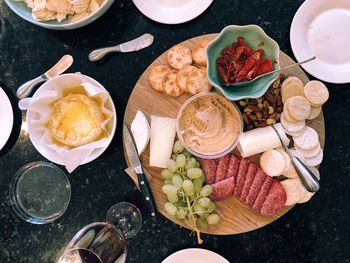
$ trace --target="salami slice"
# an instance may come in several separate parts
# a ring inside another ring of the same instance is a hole
[[[248,159],[242,158],[238,169],[237,177],[235,181],[234,196],[235,194],[238,198],[240,196],[244,183],[246,174],[250,163],[251,163]]]
[[[254,203],[256,198],[257,197],[262,186],[267,176],[265,172],[260,168],[258,168],[255,176],[251,186],[249,190],[249,192],[244,202],[251,206],[253,206]]]
[[[285,205],[287,198],[286,192],[285,191],[282,185],[278,180],[274,180],[269,191],[265,200],[260,210],[260,214],[263,215],[271,215],[275,213]]]
[[[244,201],[248,194],[252,183],[255,176],[256,172],[258,168],[258,166],[254,163],[250,163],[249,168],[248,166],[247,175],[246,173],[244,184],[241,193],[240,198],[243,202]]]
[[[228,167],[230,159],[230,155],[226,155],[218,159],[218,162],[215,177],[215,182],[219,182],[226,178],[227,170],[228,172]]]
[[[234,179],[233,177],[229,177],[229,178],[223,180],[219,182],[212,184],[212,192],[210,196],[210,199],[216,201],[223,200],[228,198],[231,196],[232,196],[234,189]]]
[[[269,176],[267,176],[264,182],[256,199],[253,205],[252,209],[256,211],[260,211],[261,208],[266,198],[272,184],[275,179],[273,179]]]
[[[218,160],[216,159],[198,159],[199,162],[203,170],[204,171],[206,184],[213,184],[215,181],[215,175],[216,173]]]
[[[232,154],[231,153],[230,159],[226,176],[226,178],[231,177],[232,177],[236,178],[240,162],[240,159],[234,155]]]

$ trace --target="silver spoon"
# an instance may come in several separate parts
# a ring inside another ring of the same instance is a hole
[[[34,87],[38,84],[48,80],[48,79],[52,78],[61,74],[65,71],[72,65],[73,61],[73,57],[69,55],[64,55],[54,66],[42,75],[34,79],[28,81],[20,86],[17,90],[16,94],[19,99],[26,98],[24,97],[30,96],[29,95]]]
[[[153,43],[154,37],[150,34],[147,33],[133,40],[114,46],[93,50],[89,55],[89,60],[92,61],[96,61],[101,59],[107,54],[111,52],[131,52],[140,50],[149,46]]]
[[[273,128],[279,138],[280,141],[283,148],[291,158],[292,164],[296,170],[297,173],[302,182],[306,189],[310,192],[316,192],[319,190],[320,186],[318,181],[314,174],[311,171],[300,159],[292,154],[284,143],[280,136],[280,135],[277,129],[272,125],[271,127]]]

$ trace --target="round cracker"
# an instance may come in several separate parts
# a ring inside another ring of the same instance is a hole
[[[301,155],[298,151],[292,149],[290,150],[292,154],[293,155],[299,158],[302,162],[308,166],[315,166],[319,165],[322,161],[323,157],[323,150],[321,150],[317,156],[311,158],[307,158],[302,156]]]
[[[190,73],[189,74],[187,78],[186,87],[187,91],[194,95],[199,93],[201,92],[205,92],[210,91],[212,87],[208,80],[206,76],[206,70],[204,69],[197,69],[195,70],[194,70]]]
[[[307,150],[300,148],[296,145],[295,146],[296,151],[303,157],[306,158],[311,158],[317,156],[322,149],[321,148],[319,143],[317,146],[311,149]]]
[[[302,183],[300,179],[298,178],[292,180],[296,180],[297,184],[299,188],[300,194],[300,198],[298,202],[299,203],[304,203],[308,201],[312,198],[315,193],[313,192],[309,192]]]
[[[284,158],[281,153],[276,150],[270,150],[263,153],[260,158],[260,165],[263,171],[268,175],[272,177],[273,177],[281,175],[284,170],[285,167]]]
[[[311,110],[310,114],[307,119],[311,120],[317,118],[321,112],[322,110],[322,106],[311,106]]]
[[[162,92],[163,90],[163,79],[165,75],[171,71],[172,70],[168,67],[163,65],[159,65],[152,68],[149,75],[149,81],[152,88],[157,91]]]
[[[191,50],[187,47],[183,45],[179,44],[174,46],[168,51],[167,56],[167,60],[170,66],[174,68],[179,70],[180,69],[186,65],[191,65],[192,63],[192,59]]]
[[[281,86],[281,90],[283,90],[285,86],[286,86],[291,83],[295,83],[303,87],[304,86],[302,81],[297,77],[293,76],[291,76],[287,78],[282,82]]]
[[[204,67],[207,65],[206,60],[206,48],[208,44],[211,41],[205,40],[200,40],[192,49],[192,56],[194,61],[197,65],[204,66]]]
[[[163,89],[166,94],[173,97],[179,96],[183,94],[185,92],[177,85],[176,80],[177,72],[176,70],[172,70],[172,71],[166,74],[163,79]]]
[[[284,104],[286,100],[292,97],[297,96],[303,96],[304,94],[304,90],[303,85],[298,82],[292,82],[290,83],[284,87],[285,88],[281,90],[282,97],[282,101]]]
[[[309,150],[315,147],[319,144],[319,140],[317,132],[315,130],[308,126],[306,126],[301,134],[301,135],[293,137],[294,143],[296,145],[300,148],[305,150]]]
[[[323,83],[319,81],[314,80],[307,83],[304,88],[304,92],[305,96],[310,103],[314,106],[320,106],[325,103],[328,99],[329,97],[329,93],[327,88]]]
[[[286,120],[291,123],[299,122],[299,121],[295,119],[290,115],[288,107],[289,103],[289,99],[288,99],[283,106],[283,112]]]
[[[285,166],[283,172],[282,170],[282,174],[283,174],[289,171],[291,164],[291,160],[289,156],[285,151],[283,148],[277,148],[276,150],[280,153],[281,153],[284,159],[284,162]]]
[[[295,96],[289,99],[288,98],[289,103],[287,107],[288,109],[288,111],[291,117],[298,121],[305,120],[310,114],[311,110],[311,106],[309,102],[305,97],[301,96]]]
[[[291,206],[299,202],[301,197],[301,193],[300,188],[298,184],[297,180],[293,179],[286,179],[288,180],[281,181],[281,183],[287,195],[287,199],[285,205],[287,206]]]
[[[290,122],[286,119],[285,114],[283,111],[280,117],[280,120],[283,127],[289,132],[293,133],[300,132],[305,128],[306,124],[304,120],[296,122]]]
[[[284,176],[291,179],[296,178],[298,178],[298,175],[293,165],[291,165],[289,170],[288,171],[283,173],[283,177]]]
[[[186,65],[188,66],[185,66],[177,72],[177,75],[176,82],[179,87],[186,92],[188,92],[186,84],[188,75],[194,70],[197,68],[191,65]]]

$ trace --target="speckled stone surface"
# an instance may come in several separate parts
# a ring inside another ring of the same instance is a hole
[[[190,22],[179,25],[165,25],[154,22],[143,16],[130,0],[116,0],[108,12],[95,22],[81,29],[70,31],[52,31],[35,26],[18,17],[0,0],[0,86],[5,89],[12,101],[15,112],[15,125],[10,140],[0,154],[0,262],[22,263],[54,262],[62,249],[78,230],[89,223],[105,220],[105,213],[111,205],[120,201],[130,201],[139,206],[144,214],[141,198],[132,181],[123,171],[126,167],[122,147],[121,124],[117,129],[115,137],[108,149],[100,158],[75,170],[69,177],[72,189],[71,203],[63,216],[56,221],[47,225],[32,225],[21,220],[14,213],[10,205],[8,195],[9,184],[14,173],[26,163],[45,159],[33,147],[26,133],[20,130],[22,118],[13,94],[20,84],[41,74],[67,52],[76,59],[69,72],[81,72],[94,78],[106,87],[112,96],[118,112],[118,123],[122,122],[124,109],[136,81],[151,62],[174,44],[198,35],[215,32],[230,24],[258,24],[279,43],[281,50],[293,57],[289,40],[290,25],[294,14],[303,1],[299,0],[228,1],[216,0],[202,15]],[[321,167],[321,190],[308,203],[296,206],[282,218],[263,228],[249,233],[227,236],[215,236],[203,235],[204,245],[198,246],[188,230],[179,227],[161,216],[155,224],[146,219],[140,233],[129,241],[129,253],[127,262],[161,262],[165,257],[178,250],[191,247],[202,247],[218,252],[231,262],[350,262],[350,197],[350,159],[349,148],[350,84],[336,85],[329,84],[330,99],[324,107],[326,126],[326,146]],[[155,36],[155,43],[150,47],[137,53],[117,54],[109,57],[104,63],[90,63],[87,56],[91,49],[119,43],[136,37],[148,31]]]

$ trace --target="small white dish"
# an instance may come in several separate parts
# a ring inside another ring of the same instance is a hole
[[[178,24],[186,22],[191,20],[195,18],[201,14],[209,7],[213,0],[147,0],[149,1],[141,0],[132,0],[136,6],[144,15],[153,20],[160,23],[169,24]]]
[[[230,263],[225,258],[216,253],[209,250],[204,249],[190,248],[191,249],[187,249],[181,250],[172,254],[162,261],[162,263],[215,263]]]
[[[1,126],[0,135],[0,150],[2,149],[8,140],[11,134],[13,126],[13,121],[14,119],[12,107],[10,101],[8,97],[2,88],[0,86],[0,128]]]
[[[332,83],[346,83],[350,82],[350,50],[347,45],[350,41],[349,27],[350,29],[350,1],[346,0],[306,0],[299,8],[294,17],[291,25],[290,36],[291,46],[294,54],[297,60],[301,61],[315,55],[316,59],[314,61],[301,65],[308,73],[321,80]]]

